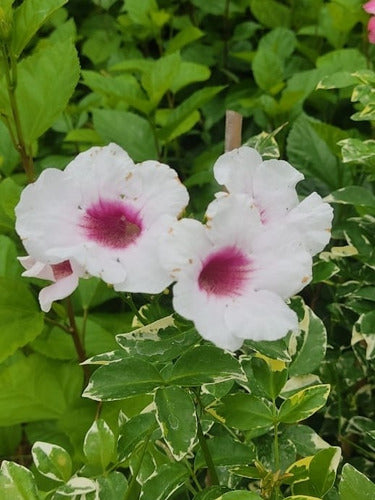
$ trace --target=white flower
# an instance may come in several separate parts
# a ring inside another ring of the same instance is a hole
[[[305,177],[284,160],[263,160],[256,150],[246,146],[242,146],[220,156],[214,166],[214,174],[216,179],[220,184],[225,185],[229,193],[243,193],[249,195],[257,206],[263,224],[268,227],[284,225],[289,233],[294,232],[294,237],[300,239],[310,253],[314,255],[322,250],[329,241],[333,211],[329,204],[324,202],[317,193],[313,193],[299,203],[295,185]],[[215,201],[208,209],[209,216],[215,211]]]
[[[79,155],[62,171],[55,169],[45,169],[35,183],[25,189],[16,208],[16,229],[30,255],[39,261],[54,264],[66,260],[80,264],[89,275],[100,277],[119,291],[158,293],[171,283],[169,276],[160,265],[155,255],[156,241],[166,229],[167,224],[179,214],[188,203],[188,193],[180,182],[175,171],[163,164],[153,161],[148,161],[135,165],[126,152],[113,143],[105,147],[94,147]]]
[[[22,276],[38,278],[53,281],[54,283],[42,289],[39,294],[39,300],[41,308],[44,312],[48,312],[51,308],[52,302],[62,299],[70,295],[77,287],[79,282],[79,278],[85,275],[83,269],[77,264],[66,261],[51,265],[40,262],[29,256],[17,258],[26,270],[22,274]]]
[[[247,195],[227,195],[217,201],[216,212],[206,226],[192,219],[184,219],[173,224],[161,243],[160,251],[163,264],[177,282],[174,287],[174,308],[179,314],[193,321],[198,331],[204,338],[225,349],[234,350],[241,346],[244,339],[263,340],[279,339],[298,327],[297,316],[283,301],[301,290],[311,279],[312,258],[300,241],[291,239],[286,231],[265,231],[257,209]]]

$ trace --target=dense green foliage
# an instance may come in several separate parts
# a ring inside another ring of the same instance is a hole
[[[0,176],[0,457],[4,459],[0,483],[6,499],[93,498],[99,488],[99,499],[186,500],[326,499],[365,500],[375,497],[374,474],[375,448],[374,364],[375,354],[375,197],[374,192],[375,142],[373,138],[375,74],[372,69],[375,49],[367,43],[367,17],[360,0],[28,0],[5,0],[0,8]],[[284,158],[307,176],[299,188],[302,196],[316,190],[336,207],[331,245],[315,260],[313,283],[292,302],[301,322],[301,334],[275,342],[248,342],[235,357],[201,340],[190,324],[173,315],[168,292],[155,296],[118,294],[95,278],[82,281],[72,297],[72,307],[56,302],[48,315],[40,312],[36,297],[42,281],[22,278],[16,255],[25,255],[14,229],[14,211],[23,185],[48,166],[63,168],[80,151],[112,141],[126,149],[135,161],[158,159],[176,168],[192,196],[187,213],[200,217],[217,189],[211,167],[224,148],[224,119],[227,108],[244,115],[243,142],[258,149],[265,158]],[[77,325],[88,361],[81,369],[70,330]]]

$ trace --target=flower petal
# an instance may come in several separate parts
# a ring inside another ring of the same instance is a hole
[[[79,192],[65,173],[56,169],[47,169],[41,173],[37,181],[24,189],[19,202],[15,209],[17,218],[16,223],[16,229],[21,238],[26,249],[36,260],[47,263],[55,263],[63,261],[66,256],[48,255],[48,250],[55,247],[62,247],[80,245],[82,238],[76,228],[79,223],[81,197]]]
[[[262,163],[254,174],[253,187],[253,197],[260,211],[262,219],[264,223],[284,217],[288,212],[292,208],[298,204],[298,197],[295,188],[296,184],[305,177],[286,161],[278,160],[269,160]]]
[[[173,303],[175,310],[184,317],[193,321],[198,332],[203,338],[212,342],[220,348],[235,351],[243,344],[242,340],[232,335],[225,321],[225,312],[226,302],[221,299],[212,298],[208,298],[206,294],[200,292],[195,281],[189,278],[184,277],[175,284],[173,291],[174,294]]]
[[[172,279],[176,279],[182,272],[186,274],[198,276],[203,260],[212,247],[205,226],[193,219],[185,219],[169,223],[169,228],[163,235],[159,243],[159,252],[161,264],[169,273]]]
[[[74,272],[69,275],[42,289],[39,294],[39,300],[42,311],[47,312],[50,310],[52,303],[57,300],[60,300],[70,295],[77,288],[79,281],[79,276]]]
[[[251,284],[253,289],[258,290],[270,290],[285,299],[290,297],[302,289],[310,282],[312,275],[312,259],[310,254],[306,251],[304,246],[301,241],[291,239],[291,235],[285,226],[275,226],[265,229],[263,233],[253,242],[253,250],[254,268],[251,275]]]
[[[283,337],[290,331],[296,331],[298,328],[298,321],[297,316],[284,302],[279,296],[269,291],[263,290],[239,298],[229,307],[225,310],[225,319],[232,334],[241,339],[251,339],[256,341],[265,340],[275,340]]]
[[[322,198],[316,193],[312,193],[288,213],[287,222],[291,229],[298,232],[299,237],[304,244],[306,249],[313,255],[321,251],[326,246],[330,239],[331,233],[331,227],[333,216],[333,208],[327,203],[323,202]]]
[[[262,159],[258,152],[254,149],[243,145],[242,147],[235,149],[220,156],[214,165],[214,175],[218,183],[226,186],[226,187],[230,193],[247,193],[251,195],[252,191],[254,173],[258,166],[262,163]]]
[[[136,165],[134,170],[127,180],[126,192],[129,197],[136,201],[136,205],[140,213],[146,224],[151,224],[162,215],[166,214],[178,216],[187,205],[189,200],[189,196],[186,189],[179,179],[177,173],[167,165],[154,161],[146,161]]]

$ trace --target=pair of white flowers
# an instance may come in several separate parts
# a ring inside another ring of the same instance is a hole
[[[24,275],[51,279],[54,283],[41,291],[39,297],[42,309],[48,311],[53,301],[66,297],[76,288],[80,277],[97,276],[113,286],[116,291],[159,293],[175,280],[173,304],[177,312],[194,323],[200,334],[220,347],[232,350],[239,349],[244,339],[271,340],[280,338],[298,327],[296,315],[284,302],[311,281],[312,256],[323,249],[330,237],[332,210],[315,192],[299,203],[295,187],[304,176],[284,161],[274,160],[264,161],[254,149],[245,146],[220,156],[214,166],[215,179],[228,190],[218,193],[206,212],[206,225],[189,218],[176,220],[188,203],[188,193],[173,169],[155,161],[148,161],[135,165],[126,152],[113,143],[103,148],[95,147],[78,155],[64,170],[46,169],[35,183],[26,188],[16,209],[17,220],[16,228],[30,256],[19,259],[27,270]]]

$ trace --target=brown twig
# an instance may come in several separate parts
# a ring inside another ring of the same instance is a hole
[[[227,110],[226,113],[225,138],[225,151],[227,152],[232,150],[241,146],[242,142],[242,115],[236,112],[231,110]]]

